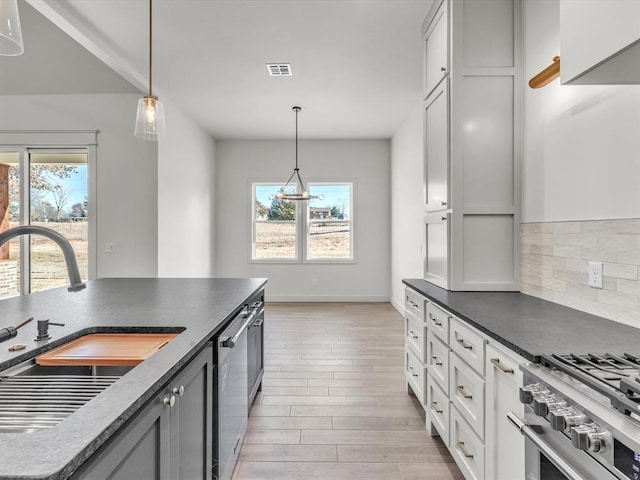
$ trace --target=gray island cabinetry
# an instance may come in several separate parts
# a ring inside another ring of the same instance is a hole
[[[72,293],[61,288],[0,300],[0,310],[7,325],[16,325],[30,317],[66,324],[51,331],[52,338],[35,342],[36,326],[19,329],[13,342],[26,344],[26,348],[15,352],[0,347],[0,375],[23,375],[38,356],[86,335],[98,333],[178,333],[175,337],[138,365],[121,373],[113,373],[118,377],[92,399],[49,428],[27,425],[21,430],[0,428],[0,480],[27,478],[34,480],[107,480],[160,480],[169,479],[210,480],[216,478],[218,415],[218,339],[234,319],[246,312],[245,331],[250,330],[252,341],[238,358],[238,365],[244,365],[244,374],[240,380],[244,394],[243,415],[247,416],[247,397],[260,389],[263,369],[263,303],[266,278],[190,279],[111,278],[88,281],[86,289]],[[252,377],[247,377],[247,366],[252,361]]]
[[[212,466],[213,364],[213,346],[209,341],[204,349],[165,386],[158,395],[154,398],[99,451],[85,463],[77,473],[72,476],[73,480],[105,479],[116,480],[147,479],[210,479]]]

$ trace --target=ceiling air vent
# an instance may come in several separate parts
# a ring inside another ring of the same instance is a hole
[[[270,76],[292,76],[291,65],[289,64],[266,64],[268,71]]]

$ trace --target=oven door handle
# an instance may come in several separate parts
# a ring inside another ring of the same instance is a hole
[[[534,429],[516,414],[510,411],[507,415],[507,419],[519,430],[524,437],[528,439],[570,480],[587,480],[570,465],[554,450],[548,445],[544,441],[535,431]]]

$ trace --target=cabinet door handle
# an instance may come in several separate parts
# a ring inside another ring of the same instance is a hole
[[[458,440],[457,445],[459,449],[463,454],[466,458],[474,458],[474,455],[467,450],[463,441],[459,441]]]
[[[438,402],[434,401],[432,401],[432,407],[435,412],[442,415],[443,411],[442,409],[438,409]]]
[[[438,357],[434,355],[432,358],[434,360],[434,364],[437,366],[439,366],[443,365],[443,362],[438,360]]]
[[[446,67],[442,66],[441,68],[440,66],[440,71],[445,72],[446,72]]]
[[[469,350],[473,350],[473,345],[466,343],[463,338],[457,338],[456,341],[459,345],[461,345],[464,349]]]
[[[441,206],[447,206],[447,202],[443,201],[441,201]]]
[[[409,329],[408,333],[412,338],[417,339],[420,337],[414,332],[410,330]]]
[[[408,300],[409,304],[415,308],[418,309],[419,307],[419,305],[411,300]]]
[[[446,216],[442,216],[441,219],[442,221],[446,221],[447,219],[447,217]]]
[[[464,390],[464,386],[457,385],[459,386],[456,387],[460,394],[466,399],[472,399],[473,397],[474,396],[470,394]]]
[[[410,366],[408,367],[410,371],[411,370],[412,373],[410,374],[414,377],[418,377],[419,375],[415,373],[413,373],[414,369],[414,367]]]
[[[172,393],[181,397],[183,396],[185,389],[183,385],[179,386],[181,387],[175,387],[172,389]]]
[[[174,406],[176,401],[175,395],[170,395],[172,396],[163,398],[162,402],[164,405],[168,405],[170,408]]]
[[[442,326],[442,322],[438,322],[436,317],[431,314],[430,312],[429,316],[432,321],[435,325],[439,327]]]
[[[502,365],[499,358],[491,358],[490,361],[493,365],[506,374],[514,374],[514,370],[511,368],[506,367]]]

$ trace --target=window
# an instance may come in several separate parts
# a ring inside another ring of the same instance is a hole
[[[307,187],[310,194],[321,198],[305,201],[298,201],[271,199],[283,184],[267,183],[253,183],[252,245],[251,260],[259,262],[293,262],[318,263],[349,262],[354,260],[353,223],[352,201],[353,195],[353,183],[337,182],[308,182]]]

